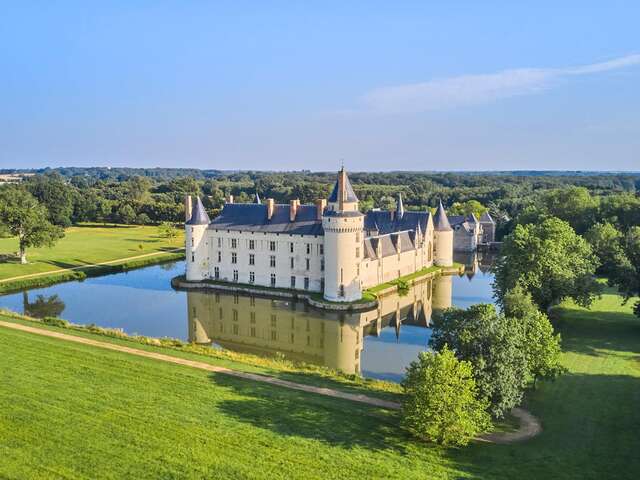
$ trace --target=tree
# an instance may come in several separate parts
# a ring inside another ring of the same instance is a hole
[[[527,359],[528,369],[533,378],[534,388],[537,381],[541,379],[554,379],[565,370],[560,364],[561,346],[561,339],[559,334],[555,334],[553,327],[546,314],[539,311],[529,295],[521,286],[518,285],[504,296],[504,312],[507,317],[517,319],[523,329],[523,343],[521,347],[525,353]]]
[[[616,266],[610,273],[609,279],[609,284],[618,288],[625,298],[625,302],[635,296],[640,296],[640,225],[629,229],[622,242],[622,248],[625,254],[619,260]],[[637,301],[634,308],[634,313],[640,318],[640,301]]]
[[[440,352],[421,352],[417,360],[411,363],[402,384],[405,394],[402,410],[402,425],[418,438],[444,445],[466,445],[474,436],[490,428],[490,417],[487,411],[488,401],[480,397],[472,372],[471,363],[464,361],[459,361],[448,347],[444,346]]]
[[[61,227],[52,225],[49,221],[47,209],[43,206],[27,191],[20,187],[11,186],[0,191],[0,223],[6,226],[11,234],[18,237],[19,245],[19,254],[22,265],[27,263],[26,250],[31,247],[52,246],[64,235],[64,231]]]
[[[465,309],[450,308],[435,316],[433,320],[433,329],[429,344],[434,349],[440,351],[447,345],[451,347],[459,360],[467,361],[472,363],[474,375],[481,397],[487,398],[490,403],[490,412],[496,417],[502,417],[504,413],[520,403],[530,374],[528,368],[526,355],[522,348],[524,341],[524,332],[518,321],[498,314],[494,306],[486,304],[478,304]]]
[[[158,227],[158,231],[159,235],[165,238],[171,239],[176,237],[178,232],[174,226],[171,222],[162,222]]]
[[[128,204],[123,204],[118,207],[117,213],[117,220],[121,223],[126,224],[130,224],[134,223],[136,216],[134,209]]]
[[[494,288],[499,303],[503,304],[504,295],[519,283],[531,296],[541,310],[545,311],[565,298],[571,298],[580,305],[587,306],[593,301],[594,296],[600,292],[600,288],[594,278],[597,261],[589,244],[573,230],[569,224],[557,218],[549,218],[538,224],[517,225],[513,232],[505,237],[500,256],[494,268],[495,275]]]
[[[58,173],[51,173],[46,175],[36,175],[25,184],[27,188],[38,201],[41,204],[45,206],[48,212],[48,220],[52,223],[63,227],[67,227],[71,225],[71,218],[73,214],[75,190],[65,182],[65,180]]]
[[[454,215],[461,215],[468,216],[474,214],[476,218],[480,218],[482,214],[488,212],[488,208],[483,205],[477,200],[470,200],[463,203],[456,202],[452,205],[450,209],[450,213]]]
[[[622,247],[623,234],[616,229],[611,223],[596,223],[585,233],[585,239],[588,241],[599,260],[598,273],[607,277],[615,273],[615,271],[624,260],[625,253]]]

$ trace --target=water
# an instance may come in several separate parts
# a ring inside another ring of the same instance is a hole
[[[430,333],[428,326],[433,311],[453,305],[462,307],[481,302],[492,302],[491,274],[478,264],[475,257],[468,261],[468,276],[444,276],[422,282],[412,288],[406,296],[391,295],[382,298],[378,310],[356,314],[325,312],[309,307],[307,303],[211,292],[176,292],[170,286],[171,278],[184,272],[184,262],[178,262],[75,282],[71,282],[0,297],[0,307],[37,317],[58,316],[74,323],[121,329],[128,333],[156,337],[168,337],[265,356],[284,354],[287,358],[323,365],[368,377],[400,381],[406,366],[427,346]]]

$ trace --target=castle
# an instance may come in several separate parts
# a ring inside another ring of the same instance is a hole
[[[433,216],[429,211],[405,211],[400,195],[395,211],[372,210],[364,214],[359,211],[359,202],[344,168],[339,171],[333,191],[327,200],[321,199],[310,205],[303,205],[296,199],[287,204],[277,204],[270,198],[263,203],[256,194],[256,203],[236,204],[230,196],[218,217],[211,221],[200,199],[192,205],[191,196],[186,199],[186,281],[210,279],[269,287],[323,292],[326,301],[349,302],[361,299],[363,290],[434,265],[446,267],[453,264],[454,230],[441,203]]]

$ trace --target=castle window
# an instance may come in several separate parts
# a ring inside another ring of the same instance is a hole
[[[253,240],[249,240],[249,248],[250,250],[254,250],[255,248],[255,241]]]
[[[294,251],[294,244],[293,242],[289,242],[289,247],[290,253],[293,253]]]
[[[276,249],[276,242],[274,241],[270,241],[270,251],[275,251]]]
[[[256,297],[252,296],[250,298],[250,304],[251,306],[255,306],[255,298]],[[254,314],[254,320],[255,318],[255,312],[253,312]]]
[[[296,278],[295,276],[291,276],[290,280],[291,286],[291,288],[295,288],[296,284]]]
[[[322,278],[321,281],[321,288],[320,288],[322,292],[324,292],[325,282],[324,278]],[[322,328],[324,328],[324,324],[322,324]]]
[[[222,238],[220,237],[218,237],[217,241],[219,249],[220,248],[222,247]]]
[[[234,335],[238,335],[239,333],[239,326],[236,324],[234,324],[233,327],[233,333]]]
[[[217,254],[217,259],[218,263],[220,263],[222,259],[221,251],[218,251]]]
[[[308,243],[306,245],[306,253],[307,255],[311,254],[311,245],[312,244]]]
[[[276,327],[277,319],[276,315],[275,314],[271,314],[270,318],[271,324],[271,326],[275,328]]]
[[[276,257],[273,255],[271,255],[270,258],[270,267],[275,268],[276,266]]]
[[[237,240],[236,238],[232,238],[231,241],[231,248],[237,248]]]
[[[320,255],[323,255],[324,253],[324,248],[323,244],[320,244],[319,247],[319,251]]]
[[[254,312],[250,312],[250,323],[256,324],[256,313]]]
[[[249,271],[249,283],[254,283],[255,281],[255,274],[252,270],[250,273]]]
[[[356,233],[356,243],[360,242],[360,234],[358,233]]]
[[[304,289],[307,290],[309,289],[309,279],[310,278],[306,277],[304,279]]]
[[[324,271],[325,269],[325,263],[324,259],[321,259],[321,271]]]
[[[194,244],[194,238],[191,238],[191,245],[193,248]]]
[[[345,289],[343,284],[341,284],[339,288],[339,295],[340,297],[344,297],[345,295]]]
[[[214,269],[214,277],[215,279],[219,279],[220,275],[220,271],[219,267],[216,266]]]
[[[270,285],[273,287],[277,286],[276,285],[276,276],[275,274],[271,274],[270,279]]]
[[[294,257],[291,257],[290,260],[290,268],[293,269],[294,269]]]
[[[237,294],[234,294],[234,304],[239,304],[239,294],[235,293]]]
[[[236,252],[232,252],[231,257],[231,262],[232,264],[236,264],[237,262],[237,254]]]
[[[355,253],[356,258],[359,258],[360,256],[360,251],[359,247],[357,247]]]
[[[250,254],[249,257],[249,265],[254,265],[255,263],[255,256],[254,254]]]
[[[233,312],[233,321],[238,321],[238,311],[237,309],[233,309],[232,314]]]
[[[233,280],[234,282],[238,282],[238,270],[233,270]]]
[[[310,268],[310,259],[308,258],[306,258],[306,270],[309,270]]]
[[[251,337],[255,337],[256,335],[256,329],[255,327],[251,327],[250,331],[250,335]]]
[[[195,256],[193,253],[191,256],[191,261],[194,262],[195,262]]]
[[[271,331],[271,340],[273,341],[277,341],[277,335],[276,331]]]

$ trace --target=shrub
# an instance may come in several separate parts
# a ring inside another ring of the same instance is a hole
[[[402,383],[405,394],[402,410],[402,423],[405,428],[418,438],[444,445],[465,445],[476,435],[489,429],[491,424],[490,417],[487,411],[489,405],[487,400],[479,397],[477,386],[472,374],[472,365],[468,362],[458,360],[446,345],[440,352],[422,352],[416,361],[412,362]]]
[[[66,327],[69,325],[67,321],[56,317],[47,316],[42,319],[42,322],[48,325],[59,327]]]

